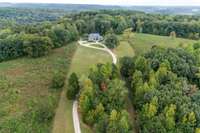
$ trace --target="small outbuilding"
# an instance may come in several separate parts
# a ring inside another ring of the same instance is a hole
[[[98,33],[91,33],[90,35],[89,33],[88,40],[88,41],[92,42],[101,41],[103,40],[103,37]]]

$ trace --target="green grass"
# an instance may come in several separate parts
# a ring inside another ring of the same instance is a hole
[[[104,48],[104,47],[98,44],[94,43],[90,46],[100,47],[98,48]]]
[[[72,115],[72,101],[68,100],[66,97],[66,90],[62,90],[64,91],[62,92],[58,107],[56,113],[54,120],[53,130],[52,133],[74,133],[74,129]]]
[[[112,62],[112,58],[111,57],[107,52],[103,51],[90,48],[87,48],[82,46],[78,46],[78,48],[76,52],[72,61],[70,72],[71,74],[71,72],[75,72],[80,75],[81,74],[88,74],[89,70],[92,66],[97,64],[98,63]]]
[[[127,41],[125,41],[121,40],[119,46],[118,47],[114,49],[114,53],[116,54],[117,58],[123,57],[126,56],[131,56],[131,57],[135,55],[134,50],[133,49]]]
[[[120,36],[120,40],[128,42],[133,48],[136,54],[142,54],[149,50],[150,50],[151,47],[155,45],[163,47],[170,47],[174,48],[181,45],[183,46],[187,45],[192,44],[197,41],[187,39],[179,38],[174,38],[174,39],[170,37],[166,36],[162,36],[154,35],[139,33],[134,33],[129,30],[126,30],[123,35]]]
[[[30,126],[29,132],[38,132],[49,133],[52,128],[52,121],[45,123],[34,123],[34,125],[30,125],[30,122],[34,119],[30,116],[24,117],[24,114],[29,113],[28,108],[37,106],[37,104],[31,105],[41,99],[48,101],[50,97],[54,97],[55,106],[54,107],[55,109],[59,99],[60,91],[53,91],[50,89],[53,72],[57,70],[63,70],[67,72],[70,63],[70,59],[72,56],[74,50],[75,52],[75,47],[74,43],[65,46],[54,50],[48,55],[44,57],[34,59],[32,58],[21,58],[14,60],[4,62],[0,63],[0,123],[0,133],[8,133],[13,132],[8,128],[13,128],[13,131],[17,129],[16,133],[21,132],[18,130],[22,130],[25,132]],[[15,123],[14,125],[11,123]]]

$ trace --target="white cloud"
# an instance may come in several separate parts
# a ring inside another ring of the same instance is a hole
[[[15,2],[32,3],[65,3],[82,4],[97,4],[114,5],[184,5],[186,6],[193,5],[197,6],[198,4],[200,7],[200,0],[0,0],[0,2]]]

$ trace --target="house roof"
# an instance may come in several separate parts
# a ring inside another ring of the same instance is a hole
[[[91,33],[88,35],[92,37],[93,36],[100,36],[100,34],[98,33]]]

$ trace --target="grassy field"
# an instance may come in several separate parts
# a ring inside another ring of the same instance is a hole
[[[11,132],[19,133],[23,133],[27,132],[32,133],[38,132],[47,133],[51,132],[52,126],[52,121],[45,123],[35,122],[35,115],[31,111],[36,108],[40,104],[44,103],[53,104],[54,109],[55,109],[59,99],[60,91],[54,91],[50,89],[52,77],[54,71],[59,70],[67,71],[69,67],[71,56],[72,58],[73,51],[75,51],[75,47],[74,43],[65,46],[54,50],[47,56],[35,59],[31,58],[22,58],[5,62],[0,63],[0,133],[13,133]],[[52,101],[52,103],[47,102]]]
[[[131,56],[131,57],[135,55],[135,53],[133,49],[127,41],[120,40],[120,43],[118,47],[113,50],[114,54],[115,53],[117,57],[118,58],[126,56]]]
[[[197,41],[187,39],[177,38],[173,38],[165,36],[152,35],[148,34],[138,33],[134,33],[129,30],[126,30],[123,35],[120,36],[120,41],[124,41],[127,42],[133,47],[135,54],[141,54],[145,52],[151,48],[152,46],[157,45],[163,47],[176,47],[180,45],[184,46],[185,45],[192,44]]]
[[[107,52],[94,49],[90,48],[87,48],[82,46],[78,46],[78,48],[76,52],[72,61],[70,72],[76,72],[78,74],[87,74],[89,69],[94,65],[96,65],[98,63],[112,62],[112,58],[111,57]]]

